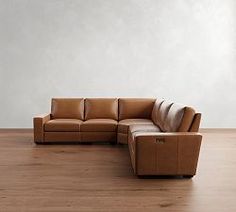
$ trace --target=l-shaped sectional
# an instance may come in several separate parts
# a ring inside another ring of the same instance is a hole
[[[179,175],[187,177],[195,176],[202,137],[198,132],[201,118],[201,113],[196,113],[194,109],[190,107],[159,99],[143,98],[66,98],[52,98],[51,113],[46,115],[34,117],[34,139],[35,143],[39,144],[55,142],[107,142],[123,144],[128,144],[133,169],[136,175]]]

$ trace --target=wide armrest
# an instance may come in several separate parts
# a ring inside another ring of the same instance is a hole
[[[44,127],[43,129],[44,123],[45,123],[50,120],[51,116],[50,114],[46,114],[42,115],[39,115],[34,117],[33,121],[34,129],[34,142],[37,143],[43,142],[44,138],[43,134],[44,132]]]
[[[189,132],[175,132],[171,133],[153,132],[137,132],[133,134],[134,138],[134,150],[136,153],[136,163],[135,169],[137,174],[149,174],[184,175],[188,175],[192,176],[195,175],[197,166],[202,137],[201,133]]]

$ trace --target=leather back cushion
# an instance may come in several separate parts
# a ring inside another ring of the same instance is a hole
[[[151,117],[153,122],[157,125],[159,125],[158,119],[157,118],[159,114],[159,109],[161,105],[164,100],[162,98],[161,100],[157,99],[154,104],[154,106],[152,112],[152,116]]]
[[[166,131],[164,125],[165,125],[165,121],[168,113],[173,103],[168,101],[161,101],[163,102],[159,103],[160,104],[159,108],[155,111],[155,116],[154,123],[159,126],[159,127],[162,131]],[[157,102],[157,106],[158,108],[158,104]],[[154,117],[154,114],[153,115]]]
[[[190,107],[187,107],[183,105],[173,103],[167,115],[164,125],[164,131],[171,132],[185,132],[189,131],[190,128],[195,114],[195,110]]]
[[[51,112],[52,118],[70,118],[83,120],[84,118],[84,99],[82,98],[54,98],[52,99],[51,108]]]
[[[100,118],[105,119],[112,119],[117,120],[118,118],[118,99],[116,98],[89,98],[85,99],[85,120],[92,119],[96,119]]]
[[[138,118],[142,118],[151,119],[151,115],[152,111],[155,101],[155,99],[147,98],[120,98],[119,101],[119,120],[128,119]]]

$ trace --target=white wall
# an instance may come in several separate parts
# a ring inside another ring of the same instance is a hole
[[[161,97],[194,106],[203,113],[202,127],[236,127],[236,0],[0,0],[0,127],[32,127],[32,116],[49,111],[51,97],[106,97],[112,96],[135,97]]]

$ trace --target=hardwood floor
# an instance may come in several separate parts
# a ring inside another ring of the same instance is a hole
[[[32,211],[66,212],[75,211],[179,211],[184,212],[223,211],[236,212],[236,129],[228,130],[207,130],[202,130],[204,136],[202,144],[197,175],[192,179],[140,179],[133,175],[127,146],[97,145],[34,145],[33,140],[32,130],[0,130],[0,212],[11,211],[21,212]]]

